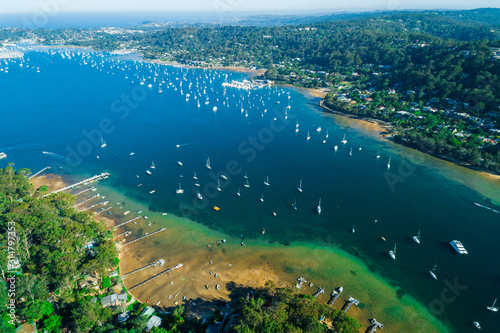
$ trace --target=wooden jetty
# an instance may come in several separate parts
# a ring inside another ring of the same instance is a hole
[[[299,281],[296,286],[300,291],[301,288],[303,283],[307,283],[308,282],[304,279],[306,278],[300,277],[296,279]]]
[[[112,209],[112,207],[108,207],[104,208],[94,214],[96,215],[100,214],[104,212]]]
[[[379,322],[374,318],[370,320],[370,323],[373,325],[370,331],[369,332],[369,333],[373,333],[377,331],[375,330],[378,328],[382,329],[384,325]]]
[[[87,202],[100,197],[100,196],[99,192],[98,194],[94,195],[91,197],[79,203],[76,203],[73,207],[75,208]]]
[[[339,287],[338,289],[332,291],[330,301],[329,299],[330,307],[334,306],[333,305],[338,299],[343,290],[343,287]]]
[[[84,180],[76,183],[51,192],[42,196],[43,197],[63,191],[65,191],[72,188],[73,187],[81,185],[86,185],[95,181],[97,181],[108,178],[110,174],[106,172],[99,174]]]
[[[141,218],[140,216],[138,217],[136,217],[132,219],[119,224],[113,227],[115,229],[122,226],[134,221],[135,221]]]
[[[84,193],[90,191],[94,191],[98,189],[95,187],[91,187],[86,189],[85,189],[79,192],[74,194],[76,196],[77,196]]]
[[[31,179],[35,177],[41,173],[46,170],[51,169],[51,167],[46,167],[36,173],[28,177],[28,179]]]
[[[143,236],[131,241],[125,243],[121,246],[125,246],[141,240],[146,238],[157,234],[165,231],[166,229],[167,228],[162,228],[158,230],[147,235]]]
[[[108,201],[104,201],[99,203],[98,203],[86,208],[79,210],[78,210],[79,212],[86,211],[101,205],[106,205],[110,202]]]
[[[316,298],[321,294],[324,294],[324,289],[320,288],[318,290],[313,296]]]
[[[154,267],[159,266],[157,265],[164,266],[166,262],[166,261],[162,259],[160,259],[156,261],[140,268],[125,274],[121,276],[122,279],[132,274],[136,273],[145,269],[152,266]]]
[[[125,231],[125,232],[118,234],[114,236],[116,238],[122,236],[126,236],[132,232],[130,231]]]
[[[344,313],[348,313],[347,312],[352,305],[358,305],[359,303],[359,301],[352,297],[349,297],[347,306],[346,307],[344,311]]]
[[[165,274],[169,274],[171,271],[176,270],[177,270],[183,267],[183,265],[179,263],[179,264],[172,268],[170,268],[148,279],[128,289],[130,291],[156,279],[160,277]]]

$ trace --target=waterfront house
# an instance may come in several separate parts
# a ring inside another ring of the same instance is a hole
[[[120,314],[117,318],[117,322],[122,325],[129,319],[131,313],[132,312],[128,311]]]
[[[118,295],[119,294],[113,293],[115,294],[104,296],[101,300],[101,305],[104,307],[113,306],[117,306],[122,302],[126,302],[127,300],[127,295],[126,293]]]
[[[149,307],[144,308],[142,312],[141,311],[140,316],[144,316],[148,317],[152,315],[156,311],[153,308],[148,306]]]
[[[163,320],[159,317],[155,315],[151,317],[147,323],[145,328],[145,332],[150,332],[154,327],[158,327],[161,325],[162,321]]]

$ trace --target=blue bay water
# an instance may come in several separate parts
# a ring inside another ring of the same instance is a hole
[[[17,168],[26,167],[36,171],[51,164],[55,173],[85,175],[109,171],[111,175],[109,184],[129,197],[147,203],[151,210],[171,212],[249,241],[260,236],[263,228],[269,241],[287,245],[297,240],[338,246],[362,258],[372,270],[379,272],[426,305],[433,304],[438,318],[449,321],[461,332],[475,331],[472,321],[480,321],[485,331],[493,332],[500,324],[500,317],[486,309],[500,293],[500,214],[473,205],[477,202],[500,211],[498,186],[492,185],[489,199],[456,180],[463,174],[460,168],[437,162],[429,157],[375,138],[366,132],[346,127],[344,120],[322,113],[316,105],[317,100],[306,97],[294,89],[269,87],[246,91],[225,87],[221,83],[244,79],[246,75],[221,71],[182,68],[140,62],[128,57],[78,50],[39,49],[25,54],[23,60],[0,61],[0,81],[3,127],[0,133],[0,150],[9,156],[0,162],[0,168],[12,161]],[[445,279],[467,287],[454,300],[439,308]],[[448,243],[454,239],[461,240],[470,253],[467,257],[456,254]],[[436,262],[439,281],[434,281],[428,273]],[[388,252],[397,244],[397,261],[390,260]],[[418,245],[411,239],[421,229],[422,244]],[[185,191],[182,195],[174,193],[180,182]],[[219,172],[228,171],[228,180],[220,179]],[[315,210],[321,197],[322,211],[319,216]],[[296,191],[301,178],[303,182],[303,194]],[[194,198],[198,190],[204,197],[203,202]],[[204,166],[208,157],[211,161],[211,171]],[[101,135],[108,145],[100,148]],[[195,186],[194,171],[201,187]],[[339,144],[345,134],[348,143]],[[244,187],[247,173],[250,187]],[[297,211],[290,207],[296,199]],[[215,189],[219,180],[222,192]],[[391,170],[386,168],[390,156]],[[268,176],[270,186],[263,185]],[[222,209],[215,213],[213,205]],[[235,195],[239,187],[242,196]]]

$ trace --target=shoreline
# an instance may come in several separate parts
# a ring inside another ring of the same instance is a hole
[[[198,223],[168,214],[164,216],[148,211],[147,204],[133,202],[119,192],[106,194],[111,203],[120,203],[121,208],[112,204],[112,218],[101,215],[95,217],[113,225],[132,218],[136,209],[144,209],[153,225],[149,230],[142,218],[137,225],[131,224],[117,229],[117,234],[129,229],[132,233],[129,240],[136,239],[146,231],[153,231],[161,227],[168,228],[164,234],[120,248],[120,273],[124,275],[159,259],[167,260],[164,267],[149,268],[123,279],[128,289],[166,269],[182,263],[184,267],[136,289],[129,293],[140,302],[148,302],[152,306],[160,302],[159,307],[164,311],[172,307],[175,299],[185,306],[188,312],[210,316],[214,308],[225,309],[225,303],[235,305],[239,297],[243,297],[253,288],[263,287],[267,281],[272,281],[278,287],[292,287],[300,275],[315,284],[311,288],[305,283],[300,294],[313,294],[320,285],[324,287],[326,294],[318,296],[318,301],[324,304],[328,301],[330,290],[342,286],[347,290],[333,307],[340,309],[350,295],[359,299],[363,305],[353,307],[347,312],[363,325],[363,332],[369,325],[368,319],[375,317],[386,324],[386,332],[424,332],[449,332],[445,325],[430,314],[428,310],[411,296],[398,297],[394,283],[372,272],[362,260],[332,245],[313,244],[298,242],[285,246],[270,243],[265,237],[246,240],[246,247],[239,244],[241,240],[216,231]],[[29,181],[38,186],[45,184],[53,191],[73,181],[72,176],[47,174],[38,176]],[[405,319],[410,317],[419,324],[410,328]],[[105,185],[98,184],[99,189],[108,192]],[[131,215],[122,215],[127,210],[131,211]],[[215,290],[215,284],[220,284],[220,290]],[[186,295],[187,303],[180,300]],[[222,239],[226,239],[226,243],[217,243]]]
[[[323,104],[323,99],[317,103],[318,107],[326,112],[345,117],[350,119],[373,124],[378,124],[380,129],[379,134],[381,139],[390,141],[396,144],[422,153],[431,156],[440,160],[448,162],[460,167],[463,167],[476,172],[481,176],[487,178],[491,180],[500,180],[500,174],[495,172],[482,169],[461,161],[455,159],[446,155],[436,153],[426,150],[417,149],[416,147],[397,141],[390,139],[383,135],[382,130],[386,129],[391,128],[391,124],[377,119],[373,119],[369,118],[361,117],[336,110],[331,109]]]

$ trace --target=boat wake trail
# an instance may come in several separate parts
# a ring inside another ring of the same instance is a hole
[[[498,214],[500,214],[500,212],[492,208],[482,205],[478,203],[473,203],[477,206],[490,210]]]
[[[195,143],[187,143],[185,144],[179,144],[175,146],[178,148],[184,146],[197,144]]]
[[[63,161],[71,163],[72,161],[72,160],[68,158],[58,154],[50,152],[43,151],[43,154],[45,154],[53,157]]]

